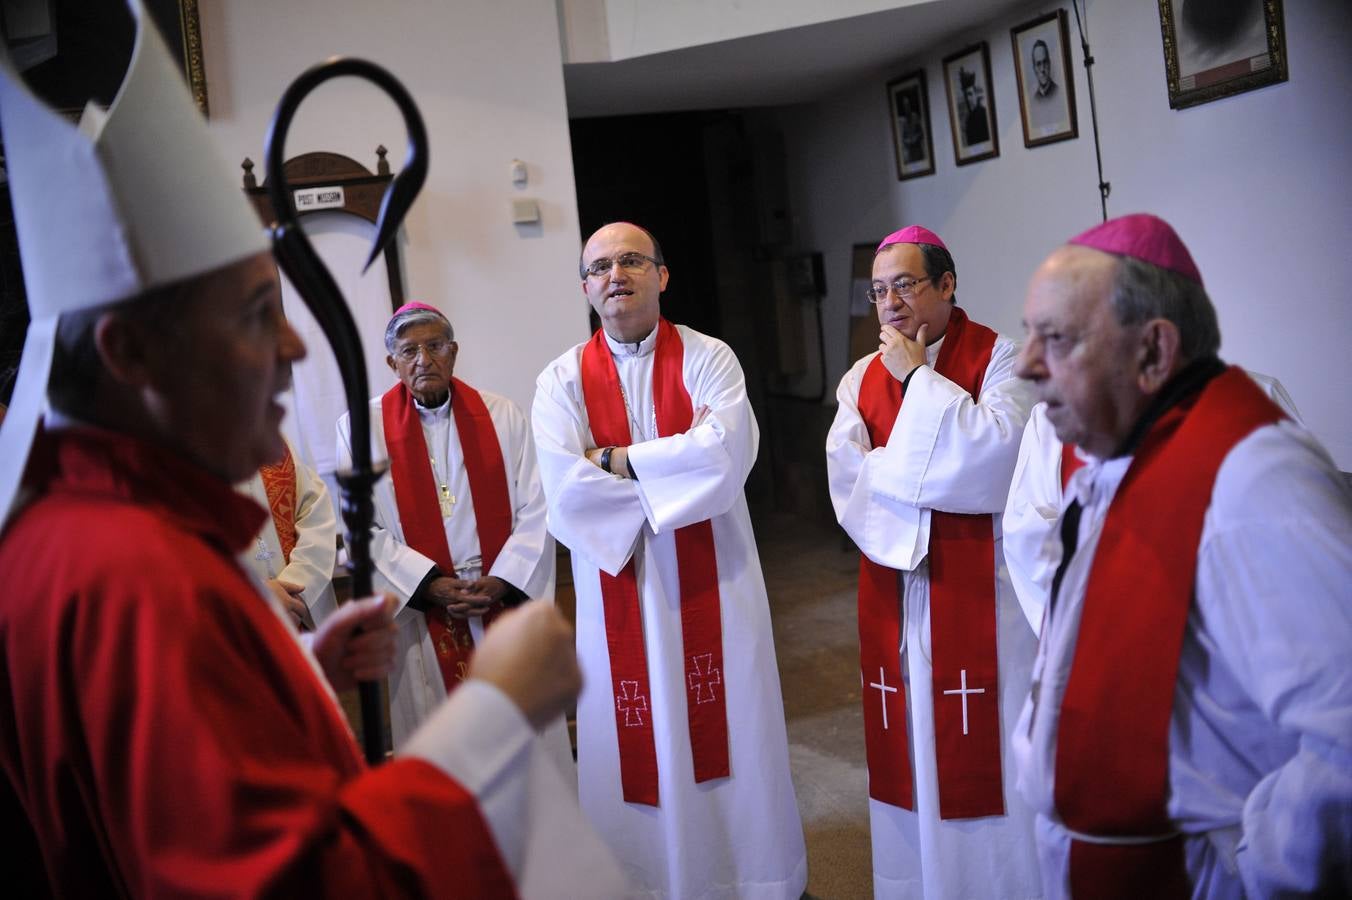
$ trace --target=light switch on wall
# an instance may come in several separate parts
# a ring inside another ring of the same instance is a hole
[[[510,170],[511,180],[514,185],[519,188],[526,186],[528,179],[528,172],[526,164],[521,159],[513,159],[510,165]]]
[[[512,214],[512,220],[514,224],[534,224],[540,221],[541,215],[538,202],[534,199],[523,198],[511,200]]]

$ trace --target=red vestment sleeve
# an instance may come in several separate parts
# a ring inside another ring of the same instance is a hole
[[[11,685],[0,711],[6,731],[1,762],[37,840],[53,892],[68,896],[404,896],[454,893],[458,897],[513,897],[515,890],[473,797],[433,765],[410,758],[367,770],[335,703],[281,620],[258,596],[230,556],[201,537],[133,507],[91,513],[89,501],[47,499],[6,535],[0,566],[16,576],[0,627],[0,649]],[[52,541],[51,534],[79,535],[79,540]],[[99,525],[74,530],[76,520]]]

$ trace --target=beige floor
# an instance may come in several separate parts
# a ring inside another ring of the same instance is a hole
[[[790,760],[809,856],[808,896],[825,900],[852,900],[872,897],[865,758],[857,656],[858,652],[855,594],[859,555],[851,544],[847,550],[840,530],[794,518],[776,517],[757,521],[756,532],[771,608],[790,747]]]

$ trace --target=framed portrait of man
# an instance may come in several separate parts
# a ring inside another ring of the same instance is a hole
[[[933,154],[931,123],[925,72],[919,69],[887,83],[887,97],[899,180],[933,174],[935,170]]]
[[[988,45],[984,41],[946,57],[943,61],[943,70],[956,163],[962,165],[999,156],[998,133]]]
[[[1282,0],[1158,0],[1170,107],[1181,109],[1284,81],[1288,78]]]
[[[1078,137],[1073,74],[1066,12],[1062,9],[1010,29],[1025,147],[1033,147]]]

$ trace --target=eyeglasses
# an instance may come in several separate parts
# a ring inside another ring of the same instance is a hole
[[[943,272],[937,276],[928,276],[921,278],[902,277],[887,285],[877,281],[864,293],[871,303],[880,305],[885,302],[889,292],[895,293],[903,302],[913,298],[919,285],[942,277]]]
[[[421,344],[408,344],[396,350],[394,354],[397,358],[406,363],[412,363],[417,359],[421,351],[425,350],[432,359],[441,359],[448,355],[454,342],[444,339],[433,339]]]
[[[599,258],[586,265],[583,270],[585,276],[600,277],[610,272],[613,266],[617,265],[626,272],[637,273],[644,271],[648,263],[658,266],[664,264],[659,260],[637,252],[629,252],[621,255],[613,260],[609,258]]]

